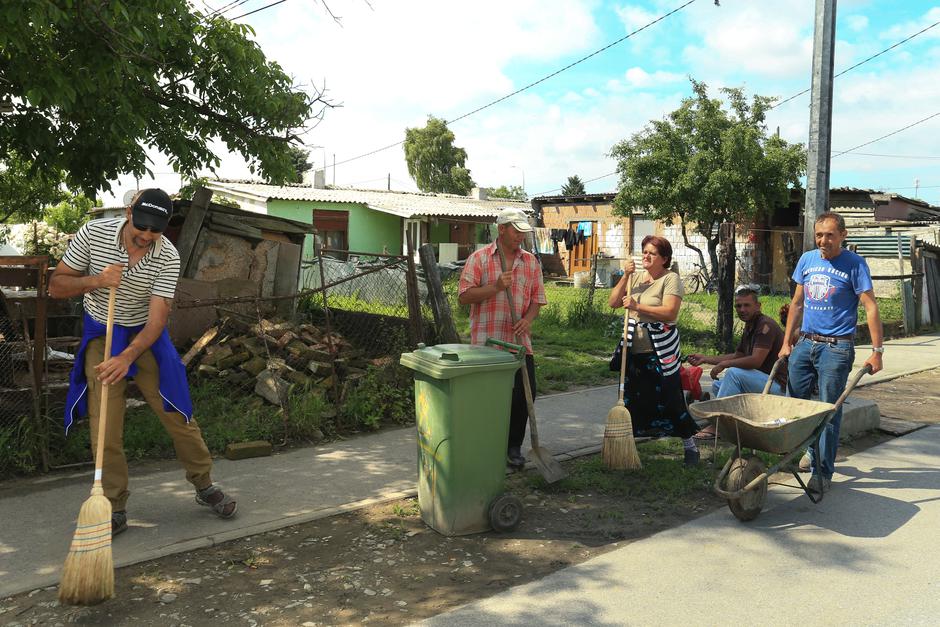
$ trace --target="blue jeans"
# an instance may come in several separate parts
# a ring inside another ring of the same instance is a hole
[[[714,397],[719,398],[746,393],[761,393],[768,379],[768,375],[760,370],[732,367],[725,370],[722,378],[713,382],[712,387]],[[770,394],[785,395],[785,391],[779,383],[775,382],[771,385]]]
[[[801,338],[793,348],[789,360],[789,371],[788,392],[790,397],[807,399],[811,397],[814,387],[818,382],[820,402],[835,403],[844,390],[854,362],[854,343],[850,340],[840,340],[833,344]],[[809,453],[814,473],[816,457],[818,454],[822,473],[825,478],[831,478],[834,472],[834,463],[838,445],[842,414],[841,406],[822,433],[817,452],[815,445],[810,447]]]

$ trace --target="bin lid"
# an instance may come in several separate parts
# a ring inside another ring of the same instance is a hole
[[[515,370],[522,364],[515,355],[507,351],[487,346],[463,344],[441,344],[433,346],[422,347],[415,351],[402,354],[400,361],[402,365],[440,379],[447,379],[482,370]]]

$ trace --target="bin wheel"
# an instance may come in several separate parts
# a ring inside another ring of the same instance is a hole
[[[503,494],[494,499],[489,508],[489,521],[494,530],[501,532],[508,532],[514,530],[518,525],[521,520],[523,508],[522,501],[516,496],[509,494]]]
[[[741,521],[750,521],[757,517],[763,508],[766,499],[767,489],[767,481],[763,480],[756,488],[746,492],[738,499],[728,499],[729,508],[735,517]],[[765,465],[756,455],[749,458],[738,458],[733,462],[728,474],[726,486],[727,491],[733,492],[741,489],[765,471]]]

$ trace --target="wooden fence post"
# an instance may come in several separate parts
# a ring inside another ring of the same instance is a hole
[[[910,256],[911,274],[915,275],[912,279],[913,289],[914,311],[914,318],[915,332],[919,330],[923,325],[923,318],[922,314],[923,304],[923,286],[926,280],[924,273],[923,262],[920,251],[917,246],[917,241],[916,236],[911,236],[910,241]],[[922,276],[916,276],[919,272]]]
[[[421,305],[417,282],[416,269],[414,261],[414,247],[412,234],[410,230],[407,233],[407,255],[406,278],[406,285],[410,327],[410,339],[413,345],[424,342],[423,331],[423,319],[421,311]]]
[[[420,247],[419,254],[429,293],[429,298],[439,336],[443,343],[461,343],[453,320],[449,303],[443,291],[439,270],[432,244],[426,243]]]

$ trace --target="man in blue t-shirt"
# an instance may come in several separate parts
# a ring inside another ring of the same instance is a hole
[[[789,357],[788,395],[792,397],[809,399],[817,382],[821,402],[834,403],[844,390],[854,361],[854,339],[859,301],[864,306],[873,348],[872,354],[866,361],[874,374],[882,369],[883,331],[868,266],[863,257],[841,247],[847,235],[844,219],[837,213],[827,212],[820,215],[815,222],[815,241],[818,249],[804,252],[791,276],[797,285],[789,309],[785,338],[793,338],[796,327],[802,323],[798,340],[792,345],[787,340],[779,352],[780,357]],[[813,474],[807,487],[820,494],[830,486],[838,443],[842,412],[840,407],[822,433],[818,450],[812,445],[809,452]]]

